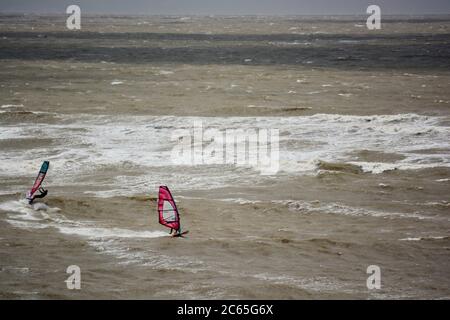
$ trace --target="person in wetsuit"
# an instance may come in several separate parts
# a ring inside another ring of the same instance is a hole
[[[28,192],[27,199],[28,201],[30,205],[31,205],[36,198],[43,198],[47,195],[48,191],[49,190],[44,189],[43,187],[39,187],[38,191],[41,193],[32,195],[29,193]]]

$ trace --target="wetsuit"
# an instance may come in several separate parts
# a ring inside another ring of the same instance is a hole
[[[41,193],[40,194],[32,195],[29,194],[27,197],[29,204],[32,204],[35,199],[38,198],[43,198],[47,195],[48,191],[49,190],[46,190],[41,187],[37,190]]]

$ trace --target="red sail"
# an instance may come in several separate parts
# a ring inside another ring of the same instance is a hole
[[[39,172],[34,184],[28,194],[29,197],[32,197],[37,190],[38,190],[42,183],[48,170],[49,166],[49,161],[44,161]]]
[[[178,211],[174,200],[167,186],[159,186],[158,208],[159,218],[159,223],[172,229],[176,230],[180,230],[180,220]]]

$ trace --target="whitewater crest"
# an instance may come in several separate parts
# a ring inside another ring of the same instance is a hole
[[[264,178],[255,167],[231,165],[225,161],[221,164],[184,165],[169,161],[178,142],[172,139],[173,133],[180,130],[195,133],[194,123],[201,122],[205,131],[214,130],[221,132],[252,129],[267,130],[277,129],[279,133],[278,160],[278,175],[318,175],[328,172],[359,174],[364,173],[377,174],[394,170],[418,170],[450,166],[450,127],[445,125],[447,118],[412,114],[357,116],[329,114],[318,114],[310,116],[286,117],[188,117],[166,116],[126,116],[74,114],[70,115],[53,115],[65,123],[60,125],[44,117],[35,123],[0,125],[3,137],[9,141],[20,139],[21,143],[29,141],[30,146],[35,145],[35,131],[48,138],[51,143],[36,145],[40,152],[47,153],[52,164],[53,181],[61,185],[72,185],[78,183],[78,179],[86,175],[101,174],[106,170],[119,170],[132,173],[112,178],[105,183],[106,189],[86,191],[107,196],[126,195],[145,191],[139,186],[156,185],[161,179],[161,168],[166,167],[164,179],[173,186],[181,190],[224,187],[236,185],[243,181],[256,183]],[[28,176],[35,166],[34,159],[26,152],[18,154],[12,144],[0,156],[0,175],[9,177]],[[247,148],[236,148],[236,158],[245,158]],[[211,142],[201,139],[205,151]],[[237,142],[250,146],[246,138]]]

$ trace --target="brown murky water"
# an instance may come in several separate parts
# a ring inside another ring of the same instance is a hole
[[[66,31],[64,17],[1,15],[0,28],[0,297],[4,299],[86,298],[265,299],[399,299],[448,299],[450,295],[450,109],[450,21],[449,17],[421,18],[389,18],[378,32],[366,30],[364,17],[342,18],[280,17],[131,17],[83,16],[81,32]],[[175,132],[191,132],[199,122],[204,130],[213,129],[222,133],[230,129],[279,130],[279,159],[277,174],[263,175],[257,167],[228,164],[174,164]],[[169,185],[177,201],[184,229],[191,231],[186,238],[172,239],[157,221],[155,196],[159,185]],[[23,199],[43,160],[50,160],[50,170],[44,183],[50,195],[30,206]],[[66,267],[77,264],[81,269],[81,290],[68,290]],[[366,283],[370,264],[381,268],[381,289],[368,290]]]

